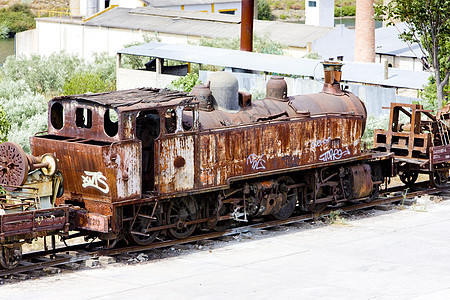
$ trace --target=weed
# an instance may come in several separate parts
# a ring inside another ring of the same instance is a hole
[[[348,225],[348,224],[347,220],[343,217],[341,215],[341,211],[339,210],[335,210],[337,211],[331,211],[329,215],[329,223],[335,225]]]

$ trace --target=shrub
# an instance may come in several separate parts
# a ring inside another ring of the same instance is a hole
[[[24,80],[20,80],[16,81],[11,79],[5,79],[0,84],[0,106],[2,106],[6,115],[7,120],[11,125],[8,136],[8,140],[19,143],[24,150],[29,153],[30,150],[28,138],[37,132],[46,130],[47,126],[47,101],[44,96],[33,93]]]
[[[9,28],[8,27],[5,23],[2,23],[0,26],[0,39],[4,39],[9,38],[10,32]]]
[[[14,35],[15,33],[31,29],[35,27],[35,23],[34,16],[31,11],[30,7],[27,5],[19,4],[15,4],[10,7],[2,9],[0,11],[0,24],[4,24],[10,29],[9,36]]]
[[[356,14],[356,7],[355,5],[352,5],[348,6],[343,6],[342,9],[342,16],[355,16]],[[337,7],[336,5],[334,15],[336,17],[340,17],[341,15],[341,7]]]
[[[284,53],[283,49],[288,47],[284,45],[271,39],[268,33],[261,34],[263,35],[254,34],[253,39],[253,51],[255,52],[268,54],[283,55]],[[234,38],[202,38],[195,44],[202,46],[221,48],[234,49],[236,50],[240,48],[240,40],[238,36]]]
[[[283,21],[284,20],[286,19],[286,15],[282,14],[281,13],[280,17]]]
[[[179,78],[172,81],[168,87],[170,89],[178,90],[186,92],[190,92],[193,88],[196,85],[201,83],[198,79],[198,74],[192,73],[188,73],[187,75]]]
[[[50,95],[56,95],[62,92],[65,81],[79,68],[83,68],[83,61],[79,58],[73,55],[69,55],[64,53],[57,53],[46,57],[38,55],[32,55],[31,58],[8,56],[1,70],[1,75],[5,78],[9,78],[16,81],[22,79],[30,87],[32,92]]]
[[[65,83],[63,89],[63,94],[68,95],[76,94],[93,93],[105,92],[114,90],[116,86],[113,86],[102,78],[101,74],[97,72],[93,71],[75,72]]]
[[[258,14],[258,19],[261,20],[272,20],[273,17],[271,9],[269,4],[267,0],[258,0],[257,6]]]

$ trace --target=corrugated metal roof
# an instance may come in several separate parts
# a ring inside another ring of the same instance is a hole
[[[203,4],[222,3],[230,3],[241,2],[241,0],[147,0],[146,2],[150,5],[154,7],[174,6],[187,5],[199,5]]]
[[[252,70],[273,73],[295,75],[321,78],[323,74],[322,68],[319,60],[297,58],[233,50],[190,45],[178,45],[152,42],[145,44],[131,47],[120,50],[118,53],[153,57],[189,62]],[[427,81],[430,75],[428,72],[403,70],[394,68],[389,68],[389,78],[384,80],[384,65],[373,63],[362,63],[346,62],[343,67],[343,80],[345,81],[404,88],[421,89]]]
[[[240,17],[196,12],[177,11],[145,7],[145,8],[130,9],[117,7],[101,14],[83,23],[86,26],[99,26],[111,28],[117,28],[141,30],[146,31],[155,31],[163,33],[204,37],[235,37],[240,36]],[[334,28],[279,22],[254,20],[254,31],[260,34],[269,33],[272,39],[289,46],[298,47],[306,47],[308,43],[313,41],[333,30]]]
[[[394,26],[385,27],[376,29],[375,33],[376,39],[376,54],[383,54],[406,57],[411,57],[421,59],[424,55],[421,50],[419,44],[415,43],[407,43],[399,38],[399,34],[408,29],[404,23],[399,23]]]

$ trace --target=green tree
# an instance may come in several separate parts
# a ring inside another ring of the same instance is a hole
[[[172,81],[168,87],[170,89],[178,90],[181,91],[190,92],[193,88],[196,85],[201,83],[198,79],[198,74],[194,73],[188,73],[187,75],[179,78]]]
[[[273,17],[271,8],[269,2],[266,0],[258,0],[257,4],[258,18],[260,20],[272,20]]]
[[[393,20],[399,20],[406,23],[407,29],[400,35],[402,39],[408,42],[414,42],[420,45],[429,66],[431,66],[436,85],[437,100],[438,108],[442,107],[444,96],[444,87],[448,85],[450,73],[450,1],[446,0],[393,0],[386,5],[377,5],[376,10],[377,16],[388,21],[389,25],[393,25]]]
[[[253,34],[253,51],[255,52],[268,54],[283,55],[287,46],[271,39],[270,35],[267,33],[263,33],[262,35],[258,34]],[[240,37],[235,37],[233,38],[202,38],[197,42],[194,43],[201,46],[239,50],[240,46]]]

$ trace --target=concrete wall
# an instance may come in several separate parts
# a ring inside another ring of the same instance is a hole
[[[134,70],[121,68],[117,68],[117,90],[121,90],[134,88],[145,87],[164,88],[168,86],[171,82],[180,77],[178,76],[162,74],[157,74],[156,72],[141,70]]]
[[[39,53],[38,44],[38,31],[35,29],[31,29],[33,30],[30,30],[18,33],[15,35],[16,43],[15,52],[16,56],[26,55],[37,54]]]

